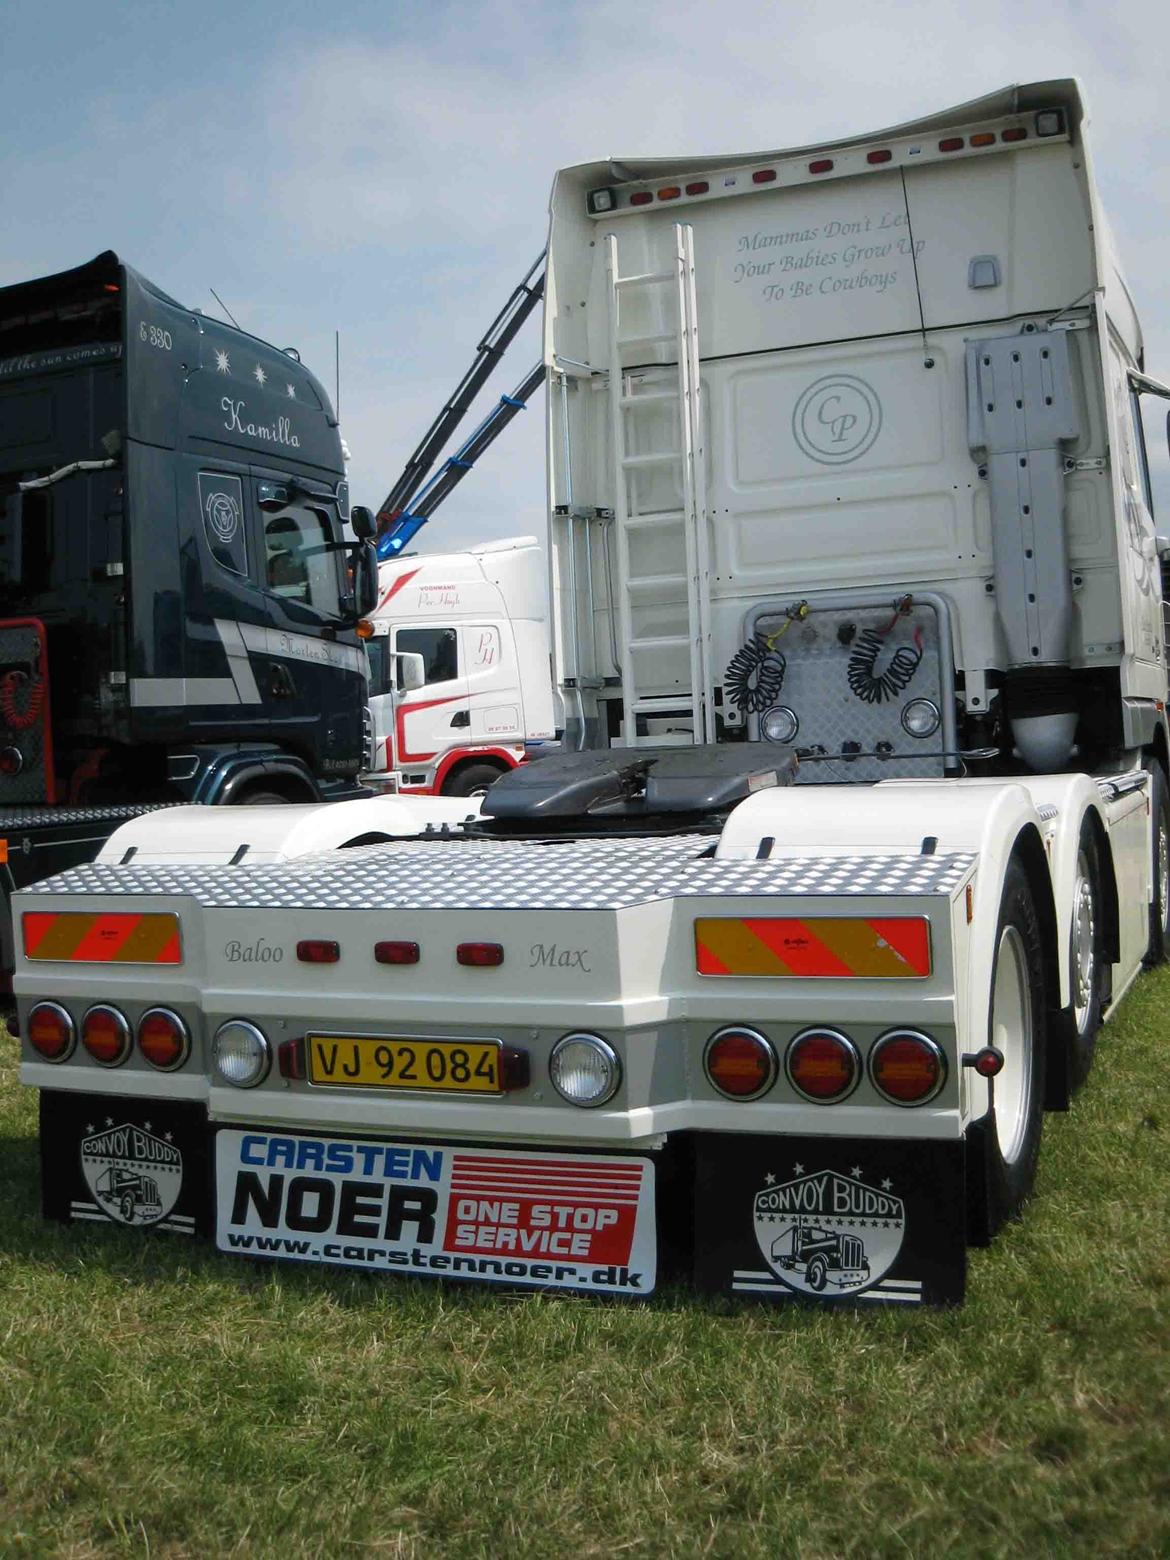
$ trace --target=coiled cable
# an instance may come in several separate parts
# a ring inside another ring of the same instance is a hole
[[[913,645],[903,644],[897,647],[885,668],[879,674],[876,667],[892,627],[893,621],[885,630],[867,628],[859,634],[848,661],[847,676],[851,692],[861,701],[872,705],[895,699],[908,685],[915,675],[922,658],[922,633],[920,628],[915,628]]]
[[[14,730],[26,730],[34,726],[40,718],[45,694],[45,682],[43,677],[32,678],[23,709],[18,706],[18,693],[22,686],[30,684],[30,679],[26,673],[17,669],[12,669],[0,681],[0,711],[7,726]]]
[[[740,648],[731,659],[725,673],[725,686],[729,699],[744,713],[760,713],[772,705],[780,693],[786,672],[786,658],[765,635],[757,634],[754,639]]]

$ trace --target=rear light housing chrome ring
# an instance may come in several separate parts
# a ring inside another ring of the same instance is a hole
[[[61,1004],[47,1000],[35,1003],[29,1012],[27,1022],[22,1026],[26,1037],[38,1060],[54,1065],[58,1065],[68,1060],[73,1054],[76,1048],[78,1035],[76,1025],[70,1013]],[[30,1037],[36,1013],[49,1009],[63,1023],[68,1035],[68,1042],[59,1055],[50,1058],[33,1045]]]
[[[924,1032],[906,1027],[899,1027],[883,1033],[870,1048],[867,1059],[867,1070],[870,1082],[883,1101],[905,1109],[917,1108],[935,1099],[944,1087],[948,1072],[946,1054],[934,1039]],[[876,1064],[884,1047],[889,1043],[901,1039],[908,1039],[921,1044],[935,1057],[938,1069],[937,1081],[931,1090],[918,1098],[910,1100],[900,1099],[884,1090],[877,1081]]]
[[[784,1069],[787,1082],[800,1099],[816,1105],[834,1105],[843,1102],[855,1092],[865,1071],[863,1060],[856,1044],[843,1032],[829,1025],[812,1025],[803,1029],[793,1036],[785,1050]],[[802,1041],[817,1035],[830,1037],[844,1047],[852,1062],[852,1080],[847,1087],[834,1095],[820,1096],[808,1093],[792,1078],[791,1061],[794,1050]]]
[[[122,1066],[128,1060],[133,1048],[133,1033],[126,1017],[119,1009],[107,1003],[97,1003],[91,1005],[84,1013],[79,1027],[82,1047],[91,1061],[104,1068],[113,1069]],[[120,1037],[120,1048],[116,1056],[106,1059],[94,1055],[85,1042],[86,1025],[92,1016],[98,1013],[108,1015],[114,1022],[114,1026]]]
[[[179,1014],[164,1006],[155,1006],[146,1010],[140,1015],[136,1028],[136,1035],[139,1051],[145,1061],[155,1069],[162,1072],[170,1072],[177,1071],[189,1060],[191,1052],[191,1037],[189,1028]],[[148,1019],[158,1016],[167,1020],[174,1025],[182,1041],[180,1052],[176,1060],[168,1064],[157,1063],[142,1050],[141,1041],[142,1028]]]
[[[762,1098],[773,1086],[779,1073],[779,1060],[775,1048],[766,1036],[749,1025],[733,1024],[723,1026],[709,1037],[704,1047],[702,1059],[704,1074],[711,1086],[724,1098],[738,1102],[748,1102]],[[713,1076],[708,1065],[711,1050],[724,1037],[734,1034],[745,1035],[757,1044],[770,1060],[765,1080],[759,1088],[749,1093],[735,1094],[723,1089]]]

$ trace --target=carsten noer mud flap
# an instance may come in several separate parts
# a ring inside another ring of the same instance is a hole
[[[40,1097],[40,1145],[43,1213],[48,1219],[106,1222],[140,1230],[157,1229],[186,1236],[212,1234],[207,1114],[202,1104],[42,1090]]]
[[[963,1300],[966,1268],[966,1209],[963,1143],[876,1139],[700,1133],[694,1139],[695,1206],[694,1277],[700,1289],[771,1301],[861,1302],[885,1304],[955,1304]]]

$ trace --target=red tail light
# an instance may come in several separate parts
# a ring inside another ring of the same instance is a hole
[[[28,1022],[28,1041],[33,1048],[45,1061],[62,1062],[72,1051],[75,1040],[75,1028],[71,1017],[67,1011],[56,1003],[44,1002],[36,1005],[30,1012]]]
[[[778,1069],[776,1053],[765,1037],[750,1029],[734,1027],[718,1031],[708,1040],[704,1053],[704,1068],[710,1082],[721,1093],[730,1098],[745,1100],[760,1098],[775,1082]]]
[[[1001,132],[1001,140],[1004,142],[1016,142],[1021,141],[1027,138],[1028,132],[1026,128],[1022,126],[1010,127]]]
[[[811,174],[820,174],[833,170],[834,164],[832,159],[822,158],[824,159],[817,159],[809,163],[808,170]]]
[[[502,965],[504,959],[504,951],[501,944],[484,942],[468,942],[457,945],[457,960],[461,965],[477,967],[490,967]]]
[[[945,1081],[946,1071],[945,1057],[937,1044],[925,1034],[905,1030],[890,1032],[877,1041],[869,1055],[870,1080],[882,1097],[897,1105],[920,1105],[935,1097]]]
[[[710,188],[709,181],[697,181],[686,184],[685,188],[686,194],[690,196],[696,196],[707,193]]]
[[[374,956],[377,963],[392,965],[416,965],[420,959],[420,948],[417,942],[392,940],[375,943]]]
[[[185,1024],[179,1016],[166,1008],[153,1008],[144,1013],[139,1020],[137,1031],[138,1048],[143,1057],[156,1068],[166,1071],[175,1070],[187,1060],[190,1049],[190,1037]]]
[[[130,1025],[120,1011],[103,1003],[90,1008],[82,1019],[81,1038],[84,1048],[93,1059],[102,1065],[112,1067],[123,1063],[129,1054],[131,1043]]]
[[[630,206],[639,206],[651,203],[653,199],[652,193],[648,191],[634,192],[630,197]]]
[[[752,182],[756,184],[761,184],[771,182],[775,180],[777,176],[775,169],[763,169],[757,171],[752,174]]]
[[[965,143],[963,137],[950,137],[942,139],[938,144],[939,151],[947,153],[957,151],[963,148]]]
[[[316,939],[308,939],[297,942],[297,957],[299,961],[318,964],[329,964],[338,962],[340,957],[340,947],[336,941]]]
[[[867,154],[867,162],[870,164],[881,164],[889,162],[892,157],[892,151],[885,149],[872,151]]]
[[[847,1097],[857,1085],[861,1071],[860,1057],[855,1046],[845,1035],[831,1029],[810,1029],[799,1035],[790,1043],[785,1059],[786,1074],[793,1089],[815,1103],[836,1103]]]

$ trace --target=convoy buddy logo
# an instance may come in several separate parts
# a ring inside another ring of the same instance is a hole
[[[158,1223],[172,1211],[182,1189],[183,1157],[171,1141],[170,1132],[159,1138],[150,1129],[150,1123],[114,1125],[110,1117],[101,1131],[89,1126],[80,1144],[82,1172],[98,1206],[115,1222],[138,1227]]]
[[[871,386],[856,376],[837,374],[817,380],[801,394],[794,409],[792,428],[797,444],[808,457],[821,464],[844,464],[857,459],[873,445],[882,427],[881,403]]]
[[[765,1259],[780,1281],[796,1292],[818,1296],[855,1293],[874,1285],[886,1274],[900,1253],[905,1229],[905,1203],[892,1193],[888,1178],[877,1189],[861,1182],[862,1169],[855,1165],[849,1177],[830,1170],[806,1174],[802,1165],[794,1165],[795,1178],[780,1185],[771,1173],[754,1201],[754,1224],[757,1241]]]

